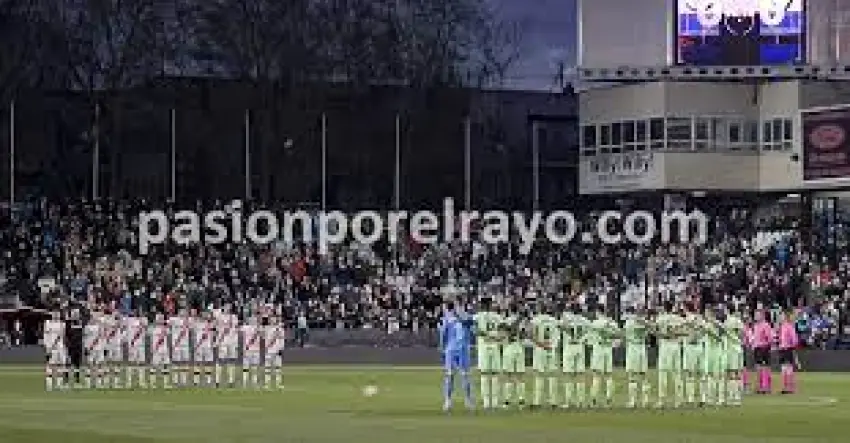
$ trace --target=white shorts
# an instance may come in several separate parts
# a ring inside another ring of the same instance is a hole
[[[192,359],[190,352],[188,348],[175,348],[172,353],[172,358],[171,358],[174,363],[190,363]]]
[[[218,360],[234,360],[238,359],[239,355],[238,348],[237,346],[228,346],[224,347],[220,347],[218,350]]]
[[[282,355],[279,351],[274,353],[267,354],[264,363],[265,366],[272,367],[278,367],[282,366],[283,362]]]
[[[123,362],[124,359],[122,350],[120,346],[110,346],[105,349],[105,357],[106,361],[111,362]]]
[[[105,350],[101,348],[97,348],[88,352],[85,358],[88,365],[94,365],[103,364],[105,361]]]
[[[53,366],[59,366],[67,364],[67,354],[64,348],[60,349],[53,350],[48,353],[47,360],[47,364]]]
[[[198,363],[208,363],[214,361],[213,354],[213,348],[201,348],[195,350],[193,362]]]
[[[147,362],[146,355],[146,349],[141,346],[132,347],[128,348],[128,362],[133,363],[139,364],[143,364]]]
[[[251,354],[246,352],[243,356],[242,362],[244,366],[259,366],[262,360],[261,358],[261,354],[252,352]]]
[[[169,354],[166,352],[156,352],[151,354],[151,366],[163,366],[171,364],[171,360]]]

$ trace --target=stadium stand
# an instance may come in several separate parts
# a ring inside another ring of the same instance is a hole
[[[451,243],[428,246],[403,241],[396,248],[381,242],[370,247],[348,243],[320,256],[313,245],[277,243],[265,246],[231,245],[155,245],[148,255],[138,254],[137,213],[153,205],[144,201],[40,201],[19,205],[14,212],[5,211],[0,236],[0,275],[7,312],[23,309],[53,309],[72,299],[95,306],[112,306],[126,312],[173,313],[192,308],[203,310],[231,304],[243,318],[269,304],[276,307],[309,345],[311,331],[343,328],[391,331],[434,329],[444,298],[458,299],[473,306],[480,298],[490,297],[504,307],[516,300],[558,302],[577,300],[589,310],[601,304],[616,316],[629,306],[657,307],[666,300],[691,300],[706,304],[731,303],[745,310],[796,308],[799,329],[811,346],[835,348],[847,345],[850,316],[850,258],[842,255],[832,267],[825,251],[799,251],[799,233],[772,229],[777,220],[767,219],[738,223],[744,216],[737,213],[717,221],[707,244],[700,247],[678,245],[608,246],[602,244],[536,245],[528,255],[518,254],[518,245],[486,246],[474,240],[469,244]],[[594,224],[595,214],[587,213],[584,223]],[[3,330],[14,330],[10,319]]]

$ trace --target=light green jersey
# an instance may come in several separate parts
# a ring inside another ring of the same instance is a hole
[[[496,312],[490,311],[483,311],[485,312],[480,312],[475,315],[475,328],[478,344],[489,344],[498,343],[501,338],[501,334],[502,316]]]
[[[649,325],[646,318],[636,315],[631,315],[626,320],[623,329],[626,344],[633,346],[646,346],[648,341],[649,331]]]
[[[580,344],[585,344],[587,340],[587,336],[590,326],[590,322],[586,317],[568,312],[564,312],[561,317],[561,328],[563,332],[562,339],[565,344],[571,344],[575,345]]]
[[[526,322],[518,315],[509,314],[502,319],[502,325],[504,340],[508,343],[524,343],[528,336]]]
[[[695,314],[688,314],[682,321],[682,341],[684,345],[691,346],[697,346],[702,345],[704,341],[705,329],[706,325],[703,317]]]
[[[531,321],[532,333],[535,344],[543,344],[552,349],[554,349],[558,347],[560,343],[560,334],[561,336],[558,320],[553,316],[546,314],[540,314],[533,317]]]
[[[595,347],[613,347],[613,342],[618,336],[620,331],[615,321],[605,316],[600,316],[591,322],[588,333],[588,342]]]
[[[683,319],[677,315],[666,313],[664,313],[659,315],[656,321],[656,328],[658,332],[658,336],[661,341],[670,342],[679,341],[682,334],[683,326]]]
[[[703,334],[702,341],[707,350],[717,350],[722,349],[724,342],[724,334],[722,333],[721,324],[715,318],[703,318]]]
[[[740,349],[743,345],[743,337],[745,329],[745,325],[743,321],[739,316],[729,314],[723,324],[724,340],[727,349]]]

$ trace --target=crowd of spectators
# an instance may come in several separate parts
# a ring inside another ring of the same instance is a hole
[[[432,328],[436,324],[444,298],[449,297],[471,305],[484,296],[493,299],[497,304],[577,301],[590,309],[603,305],[616,316],[628,306],[654,307],[667,300],[693,300],[708,304],[731,303],[743,308],[796,309],[799,329],[813,346],[834,346],[850,323],[850,258],[846,254],[818,255],[819,248],[802,247],[798,230],[777,228],[777,217],[740,210],[714,216],[707,244],[604,245],[588,243],[560,245],[540,241],[528,254],[520,254],[518,244],[486,245],[476,240],[427,245],[405,240],[393,245],[383,240],[370,246],[347,241],[320,255],[310,243],[278,241],[267,245],[233,244],[154,245],[146,255],[138,252],[138,214],[149,209],[164,209],[143,201],[36,201],[0,210],[0,299],[15,300],[21,305],[49,309],[69,299],[95,305],[110,305],[129,313],[171,313],[190,308],[203,310],[229,304],[245,317],[266,304],[275,305],[305,339],[309,329],[347,328],[412,329]],[[208,210],[224,206],[221,202],[193,209]],[[592,226],[593,214],[586,214],[585,222]]]

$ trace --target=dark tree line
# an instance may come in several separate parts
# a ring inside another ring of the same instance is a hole
[[[440,84],[482,85],[498,82],[517,55],[517,41],[520,36],[517,24],[501,20],[484,0],[0,0],[0,93],[7,97],[20,86],[66,88],[84,91],[108,90],[136,85],[156,77],[205,75],[288,84],[306,81],[333,80],[355,84],[392,83],[421,86]]]
[[[96,139],[103,170],[96,174],[100,196],[123,196],[135,192],[124,178],[138,166],[132,146],[144,144],[157,166],[158,195],[167,194],[168,108],[178,108],[181,129],[189,126],[191,135],[179,134],[179,194],[228,197],[242,195],[239,146],[243,109],[252,110],[252,173],[258,199],[317,202],[320,193],[318,124],[321,114],[331,112],[330,203],[389,204],[393,178],[393,118],[396,113],[404,114],[404,186],[407,204],[418,204],[450,193],[460,200],[463,134],[459,122],[472,112],[465,89],[500,84],[518,57],[519,24],[502,20],[487,0],[0,0],[0,109],[25,91],[58,91],[73,94],[73,104],[65,99],[26,100],[19,112],[50,147],[50,154],[37,154],[35,149],[20,153],[19,174],[37,174],[43,169],[89,164]],[[93,188],[89,175],[55,170],[52,180],[75,176],[72,194]],[[214,93],[198,92],[193,86],[199,78],[213,85]],[[169,98],[161,98],[157,85],[172,84]],[[228,90],[221,84],[238,84],[240,93]],[[42,123],[40,106],[52,109]]]

